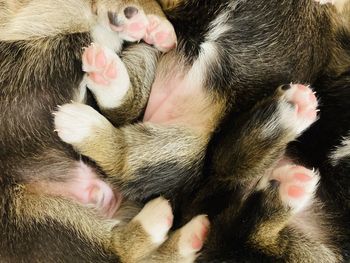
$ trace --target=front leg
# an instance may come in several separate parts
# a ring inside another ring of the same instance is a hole
[[[311,125],[317,118],[317,100],[311,89],[302,85],[286,85],[279,88],[274,96],[260,103],[245,115],[239,117],[234,124],[230,124],[224,128],[220,138],[216,143],[213,158],[215,170],[221,179],[233,184],[250,183],[252,179],[257,179],[261,177],[263,172],[272,167],[281,157],[284,153],[288,143],[297,138],[300,133]]]
[[[248,251],[253,254],[258,250],[260,261],[265,263],[264,254],[270,259],[265,262],[343,262],[340,253],[333,244],[336,233],[334,226],[328,225],[327,219],[330,215],[320,209],[318,202],[315,198],[319,176],[317,172],[289,163],[281,163],[281,166],[270,173],[265,174],[265,180],[259,182],[258,187],[251,192],[240,207],[231,204],[220,215],[212,219],[212,225],[207,244],[204,248],[198,262],[211,262],[212,260],[225,261],[227,255],[223,254],[222,251]],[[236,253],[242,256],[236,260],[244,261],[245,254]]]
[[[201,169],[209,135],[200,135],[186,127],[178,126],[164,126],[147,123],[134,124],[119,128],[115,128],[108,120],[92,108],[86,105],[76,103],[63,105],[55,115],[55,124],[59,137],[65,142],[73,145],[78,152],[94,160],[106,173],[110,181],[124,188],[124,194],[131,196],[137,196],[141,199],[157,194],[163,194],[169,197],[181,187],[191,187],[191,182],[198,178]]]
[[[172,225],[173,221],[173,217],[172,210],[168,201],[161,197],[148,202],[145,206],[129,223],[123,226],[115,226],[112,231],[112,246],[115,252],[120,258],[122,263],[160,263],[164,262],[175,263],[190,263],[194,261],[197,256],[197,252],[202,248],[205,239],[208,232],[209,222],[205,216],[201,215],[194,218],[184,226],[168,237],[168,232]]]
[[[85,50],[83,56],[83,70],[88,73],[84,78],[82,85],[86,86],[90,89],[94,96],[102,113],[115,125],[123,125],[131,122],[138,118],[145,107],[149,96],[158,57],[158,52],[153,48],[146,45],[139,45],[131,47],[123,52],[123,62],[115,52],[108,48],[100,46],[97,44],[93,44]]]

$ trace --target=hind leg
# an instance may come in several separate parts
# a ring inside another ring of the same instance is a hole
[[[274,256],[281,258],[287,262],[341,262],[341,256],[337,248],[332,243],[334,238],[332,236],[337,234],[330,231],[329,226],[335,231],[334,227],[329,225],[321,209],[315,201],[315,195],[319,179],[319,173],[301,166],[294,165],[291,163],[285,163],[276,168],[267,176],[268,181],[261,181],[258,187],[256,196],[259,196],[262,207],[258,210],[261,214],[257,215],[259,218],[249,236],[249,243],[268,254]]]
[[[315,193],[319,180],[319,176],[318,172],[311,170],[299,165],[295,165],[291,162],[285,161],[283,160],[271,173],[260,180],[258,187],[258,189],[266,189],[272,186],[278,188],[279,198],[284,206],[289,209],[292,214],[299,212],[303,210],[309,206],[314,198]]]

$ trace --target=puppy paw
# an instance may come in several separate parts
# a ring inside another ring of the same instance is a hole
[[[96,130],[101,129],[110,126],[109,121],[91,107],[83,104],[72,103],[59,106],[59,110],[53,113],[54,117],[54,121],[55,129],[59,137],[65,142],[71,144],[75,146],[82,143],[87,139],[95,134]]]
[[[317,108],[318,104],[317,99],[315,95],[311,89],[307,86],[299,84],[293,84],[289,85],[284,85],[279,89],[283,92],[282,99],[280,106],[281,116],[281,121],[285,124],[283,125],[292,129],[298,134],[299,134],[306,129],[313,123],[317,120]]]
[[[149,23],[147,18],[143,10],[139,6],[133,5],[127,5],[117,8],[109,7],[107,13],[110,27],[113,31],[118,32],[120,37],[124,40],[132,42],[141,40],[145,35],[147,27]]]
[[[167,234],[172,225],[173,219],[172,209],[168,201],[161,197],[153,200],[147,203],[141,211],[132,221],[138,221],[150,237],[153,243],[158,245],[163,243],[167,239]]]
[[[292,212],[296,213],[302,210],[309,205],[312,201],[314,197],[317,187],[319,180],[319,174],[312,170],[306,168],[302,166],[296,165],[290,163],[288,164],[284,164],[275,168],[272,172],[270,177],[270,181],[277,181],[279,184],[279,191],[280,197],[283,203],[287,206],[291,208]]]
[[[164,18],[159,17],[155,15],[148,15],[149,24],[146,30],[146,34],[144,38],[144,41],[149,44],[154,45],[159,51],[166,52],[172,49],[176,46],[177,40],[176,34],[174,28],[170,22]]]
[[[126,68],[124,64],[116,53],[108,48],[102,47],[96,44],[91,44],[86,50],[85,48],[82,59],[83,65],[83,70],[89,74],[83,80],[87,86],[94,94],[100,106],[107,108],[113,108],[119,106],[121,102],[128,90],[130,85],[130,79]]]
[[[209,230],[209,226],[210,224],[207,216],[203,215],[199,215],[193,219],[180,229],[180,235],[178,243],[178,251],[182,258],[187,259],[186,263],[187,262],[193,262],[197,255],[197,252],[201,250]]]

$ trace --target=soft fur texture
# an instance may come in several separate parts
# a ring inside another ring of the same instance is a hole
[[[183,87],[179,92],[196,98],[196,102],[190,101],[182,105],[186,111],[165,124],[160,114],[147,122],[115,129],[105,125],[88,140],[74,145],[77,150],[94,160],[104,171],[109,182],[121,188],[124,195],[132,199],[144,201],[161,193],[183,207],[177,210],[184,219],[199,211],[208,213],[213,224],[207,244],[198,260],[203,262],[228,261],[235,262],[263,260],[295,262],[341,261],[343,257],[339,240],[332,239],[340,224],[330,228],[324,211],[319,212],[317,203],[304,220],[318,218],[320,224],[306,229],[290,220],[292,214],[289,207],[281,203],[277,185],[272,182],[262,190],[254,185],[277,161],[283,153],[287,143],[297,136],[279,122],[275,122],[275,131],[262,141],[256,130],[264,131],[266,124],[279,115],[284,92],[275,88],[281,84],[293,82],[315,82],[321,75],[332,76],[348,66],[347,57],[337,39],[338,22],[333,9],[321,6],[312,1],[223,1],[191,0],[172,4],[167,13],[176,28],[179,40],[177,49],[162,57],[152,92],[167,83],[168,69],[174,69]],[[91,38],[80,25],[85,22],[84,16],[74,16],[72,28],[55,22],[48,31],[39,29],[32,35],[25,30],[21,33],[11,28],[20,16],[31,29],[30,18],[4,11],[1,43],[2,89],[3,95],[0,106],[2,113],[1,126],[1,187],[4,194],[0,196],[2,220],[1,229],[2,236],[1,251],[4,261],[42,260],[49,261],[114,261],[115,257],[110,246],[110,226],[89,210],[65,199],[42,195],[41,189],[32,192],[29,184],[54,179],[64,183],[75,167],[77,156],[54,136],[50,112],[59,104],[68,103],[75,95],[83,74],[81,70],[81,48],[89,44]],[[122,57],[138,57],[137,64],[148,70],[154,67],[157,53],[148,46],[129,48]],[[208,155],[205,159],[205,149],[215,130]],[[62,17],[67,22],[65,8],[58,8]],[[148,75],[140,70],[141,79]],[[44,21],[50,20],[42,11]],[[252,145],[262,145],[252,151]],[[311,236],[306,235],[309,229],[313,230]],[[187,113],[194,113],[186,120]]]

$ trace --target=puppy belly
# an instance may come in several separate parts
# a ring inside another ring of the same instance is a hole
[[[93,208],[104,217],[111,218],[119,208],[122,199],[120,193],[116,190],[112,190],[111,186],[99,178],[98,174],[93,169],[82,162],[77,162],[77,167],[67,175],[67,180],[63,182],[38,182],[27,184],[28,189],[39,194],[45,194],[53,196],[58,196],[70,199],[86,206]]]
[[[189,76],[180,73],[172,75],[171,77],[162,77],[156,78],[152,88],[151,93],[145,113],[144,117],[144,121],[153,123],[170,125],[177,124],[188,126],[195,129],[200,129],[205,128],[213,117],[214,111],[210,101],[199,83],[190,79]]]

